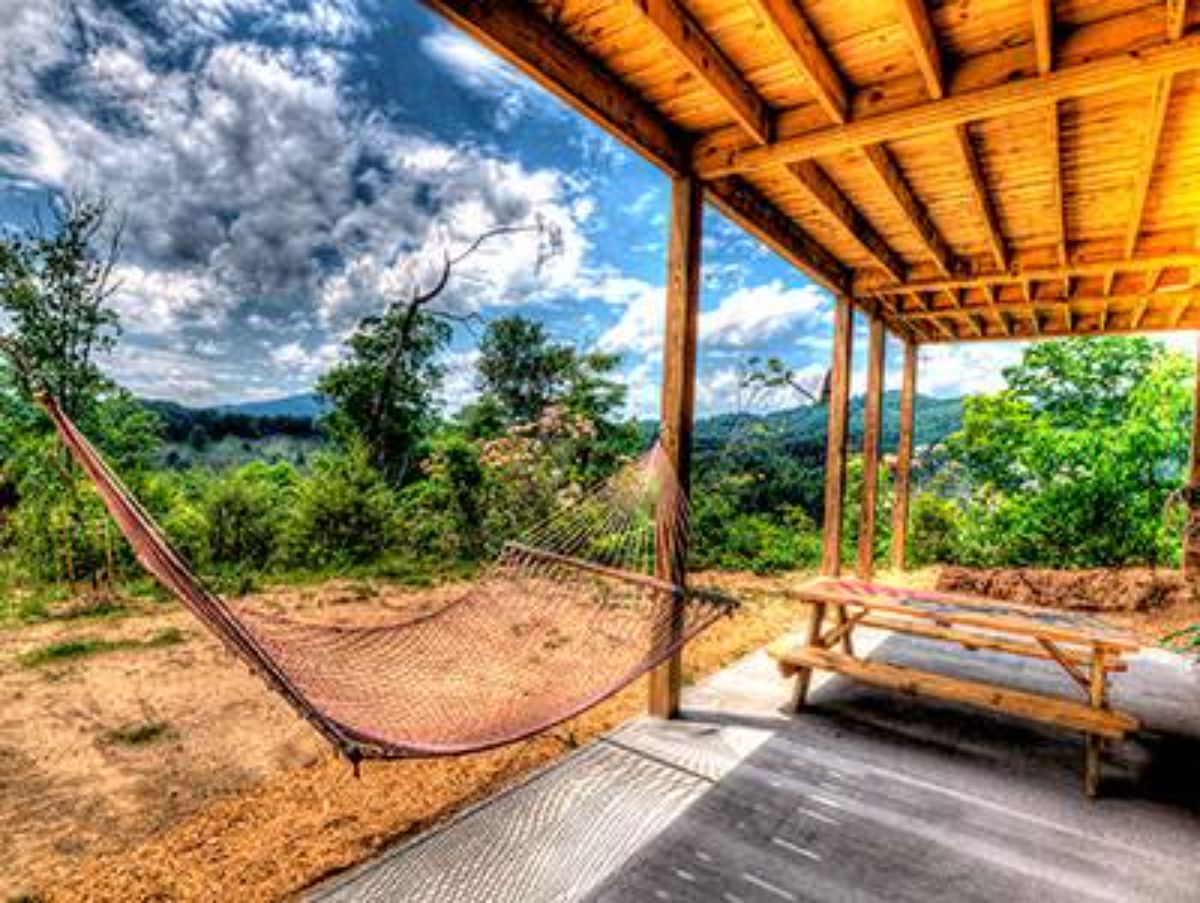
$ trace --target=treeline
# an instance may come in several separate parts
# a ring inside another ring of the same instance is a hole
[[[329,409],[316,423],[223,412],[195,416],[173,405],[145,406],[109,380],[96,365],[95,356],[112,348],[119,333],[100,236],[104,207],[85,203],[65,207],[53,231],[0,239],[0,304],[12,325],[10,343],[20,364],[0,372],[0,577],[32,584],[111,584],[138,572],[84,477],[74,468],[31,398],[35,389],[49,389],[106,455],[188,557],[210,577],[243,589],[262,578],[355,571],[421,580],[480,567],[498,548],[649,447],[654,431],[627,418],[619,359],[552,341],[540,324],[519,316],[502,317],[483,328],[474,375],[478,400],[451,417],[439,406],[455,319],[428,305],[452,275],[453,257],[432,289],[417,287],[362,323],[347,342],[345,356],[318,383]],[[1006,389],[960,402],[919,399],[915,493],[912,506],[911,563],[1072,566],[1175,563],[1179,554],[1181,516],[1177,505],[1187,456],[1191,365],[1148,340],[1111,338],[1034,344],[1006,375]],[[768,571],[816,566],[820,552],[826,407],[815,391],[806,405],[763,417],[729,415],[709,421],[697,436],[691,515],[693,566]],[[300,464],[257,461],[220,470],[197,466],[163,467],[163,441],[191,442],[292,430],[320,431],[323,448]],[[850,459],[844,552],[850,560],[856,541],[861,460]],[[884,561],[890,541],[891,461],[885,456],[876,551]],[[784,365],[774,360],[747,379],[799,385]],[[895,444],[896,398],[886,404],[885,451]],[[860,442],[861,402],[855,401],[852,442]]]
[[[143,400],[143,404],[161,421],[161,436],[167,442],[187,444],[200,451],[210,443],[230,437],[252,441],[266,437],[278,435],[309,439],[318,438],[321,434],[317,417],[286,414],[257,414],[222,408],[192,408],[167,400]]]

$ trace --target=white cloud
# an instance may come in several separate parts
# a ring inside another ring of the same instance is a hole
[[[827,293],[812,285],[787,289],[779,280],[765,284],[738,289],[725,297],[715,310],[700,315],[699,338],[703,346],[732,350],[753,349],[827,315],[832,306]]]
[[[751,350],[789,335],[827,315],[830,305],[829,297],[817,287],[787,288],[777,280],[765,284],[738,289],[724,297],[715,308],[701,313],[699,323],[699,341],[702,347],[722,351]],[[626,304],[621,318],[599,338],[598,345],[603,350],[615,353],[648,354],[660,347],[664,330],[665,305],[663,288],[634,280],[615,281],[616,295]]]
[[[289,385],[292,375],[312,372],[362,316],[429,273],[429,262],[465,247],[481,230],[540,218],[560,236],[559,253],[539,267],[539,242],[527,235],[510,236],[490,242],[462,268],[438,303],[458,312],[539,302],[597,281],[585,265],[589,245],[577,224],[593,214],[595,203],[579,181],[552,169],[534,169],[472,147],[457,147],[398,129],[347,91],[343,55],[329,44],[362,26],[361,4],[345,0],[297,4],[289,0],[170,0],[154,10],[160,26],[173,28],[179,41],[209,39],[190,48],[189,69],[163,63],[151,36],[104,4],[80,0],[69,7],[86,39],[75,46],[66,2],[25,3],[0,0],[7,49],[0,56],[0,171],[9,182],[58,190],[102,189],[128,218],[117,305],[131,334],[174,374],[156,388],[199,398],[208,377],[229,389],[237,384],[210,360],[188,362],[181,349],[225,348],[223,363],[244,365],[264,335],[282,343],[284,358],[260,365]],[[261,44],[221,36],[247,17],[293,35],[311,33],[313,41]],[[135,383],[149,376],[134,354],[114,357],[117,377]],[[508,79],[502,64],[484,55],[471,61],[478,79]],[[458,38],[434,45],[461,58],[473,44]],[[52,69],[66,90],[46,91],[44,75]],[[236,386],[239,398],[257,388]]]

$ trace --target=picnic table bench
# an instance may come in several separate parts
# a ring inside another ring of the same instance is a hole
[[[1103,744],[1138,729],[1136,718],[1112,708],[1108,698],[1108,676],[1126,669],[1122,656],[1139,648],[1134,637],[1088,614],[1054,610],[970,596],[888,586],[853,578],[824,577],[811,580],[789,594],[812,609],[804,642],[784,638],[768,647],[784,675],[796,677],[794,701],[797,710],[804,708],[813,670],[831,671],[864,683],[916,697],[926,697],[974,706],[1082,732],[1086,738],[1084,790],[1095,797],[1099,786]],[[1061,667],[1083,695],[1080,701],[855,657],[852,636],[859,625],[953,643],[972,651],[980,649],[1050,661]],[[834,623],[824,629],[828,614]]]

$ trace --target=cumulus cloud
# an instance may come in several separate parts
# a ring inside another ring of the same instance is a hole
[[[579,182],[556,170],[531,168],[469,145],[454,146],[400,128],[355,95],[340,46],[366,28],[365,4],[348,0],[167,0],[137,23],[96,0],[29,3],[0,0],[7,49],[0,57],[0,178],[23,186],[103,191],[127,217],[125,251],[116,301],[131,335],[152,336],[156,358],[180,374],[188,362],[176,352],[223,346],[228,363],[240,362],[268,334],[281,344],[283,358],[260,355],[268,371],[304,361],[322,361],[360,318],[428,278],[430,266],[494,226],[540,220],[559,237],[559,254],[541,262],[537,239],[522,234],[490,242],[463,268],[439,302],[458,312],[538,301],[595,281],[584,266],[589,244],[577,225],[595,206]],[[512,77],[486,55],[467,60],[465,39],[441,37],[430,52],[455,55],[469,78],[502,83]],[[202,386],[181,376],[168,381],[173,390],[198,398]],[[113,361],[120,377],[137,381],[141,372],[128,356]],[[189,52],[165,55],[159,37],[168,33]],[[256,42],[255,31],[306,40]],[[192,373],[224,376],[207,360]],[[248,383],[238,397],[257,391]]]
[[[799,330],[827,315],[831,302],[822,290],[813,286],[789,288],[777,280],[767,283],[738,289],[725,296],[715,308],[701,313],[699,321],[699,342],[702,348],[726,352],[749,351],[789,335],[798,336]],[[660,347],[663,335],[665,311],[662,287],[644,283],[623,285],[624,311],[618,321],[600,337],[598,344],[603,350],[616,353],[647,354]]]

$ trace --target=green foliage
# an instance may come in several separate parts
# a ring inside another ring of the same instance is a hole
[[[297,474],[289,464],[267,465],[259,461],[244,466],[221,478],[210,481],[200,497],[200,507],[208,527],[206,541],[208,559],[206,563],[219,567],[225,565],[262,569],[272,562],[281,548],[280,513],[286,510],[289,494],[297,482]]]
[[[109,279],[115,261],[119,234],[106,229],[107,206],[103,201],[72,199],[53,205],[54,227],[0,236],[0,307],[11,322],[10,344],[33,372],[19,375],[26,396],[35,388],[49,390],[69,414],[78,418],[95,396],[111,386],[94,362],[96,356],[112,349],[119,329],[117,314],[107,302],[112,289]],[[36,378],[36,386],[26,381],[29,376]]]
[[[24,667],[33,668],[62,663],[99,654],[133,650],[161,648],[181,644],[185,638],[182,632],[175,628],[165,628],[145,640],[131,639],[114,640],[98,638],[80,638],[55,642],[26,651],[18,656],[18,662]]]
[[[417,309],[393,306],[384,315],[365,318],[348,341],[349,356],[320,379],[317,389],[335,405],[326,422],[333,434],[348,443],[360,440],[368,445],[373,462],[393,485],[401,485],[413,475],[421,444],[437,426],[436,397],[445,372],[439,356],[449,343],[452,330],[447,323]]]
[[[932,538],[921,554],[978,565],[1079,567],[1171,563],[1178,557],[1179,526],[1163,515],[1169,498],[1181,485],[1188,450],[1191,362],[1144,339],[1112,339],[1039,344],[1028,349],[1021,364],[1005,372],[1009,387],[996,394],[967,399],[962,430],[948,442],[949,471],[959,485],[949,494],[959,509],[954,550]],[[953,521],[946,506],[926,501],[921,513],[935,530],[937,518]]]
[[[395,501],[386,484],[370,464],[365,446],[357,442],[343,451],[321,453],[315,459],[310,473],[296,483],[291,500],[288,525],[288,559],[295,564],[315,569],[333,566],[363,564],[375,558],[393,539]]]
[[[169,739],[174,736],[174,732],[169,723],[160,721],[153,721],[126,725],[106,731],[103,735],[103,740],[108,743],[130,746],[141,746]]]
[[[963,515],[958,504],[933,492],[923,492],[913,498],[910,510],[910,534],[908,547],[909,565],[919,567],[955,561],[962,546]]]

